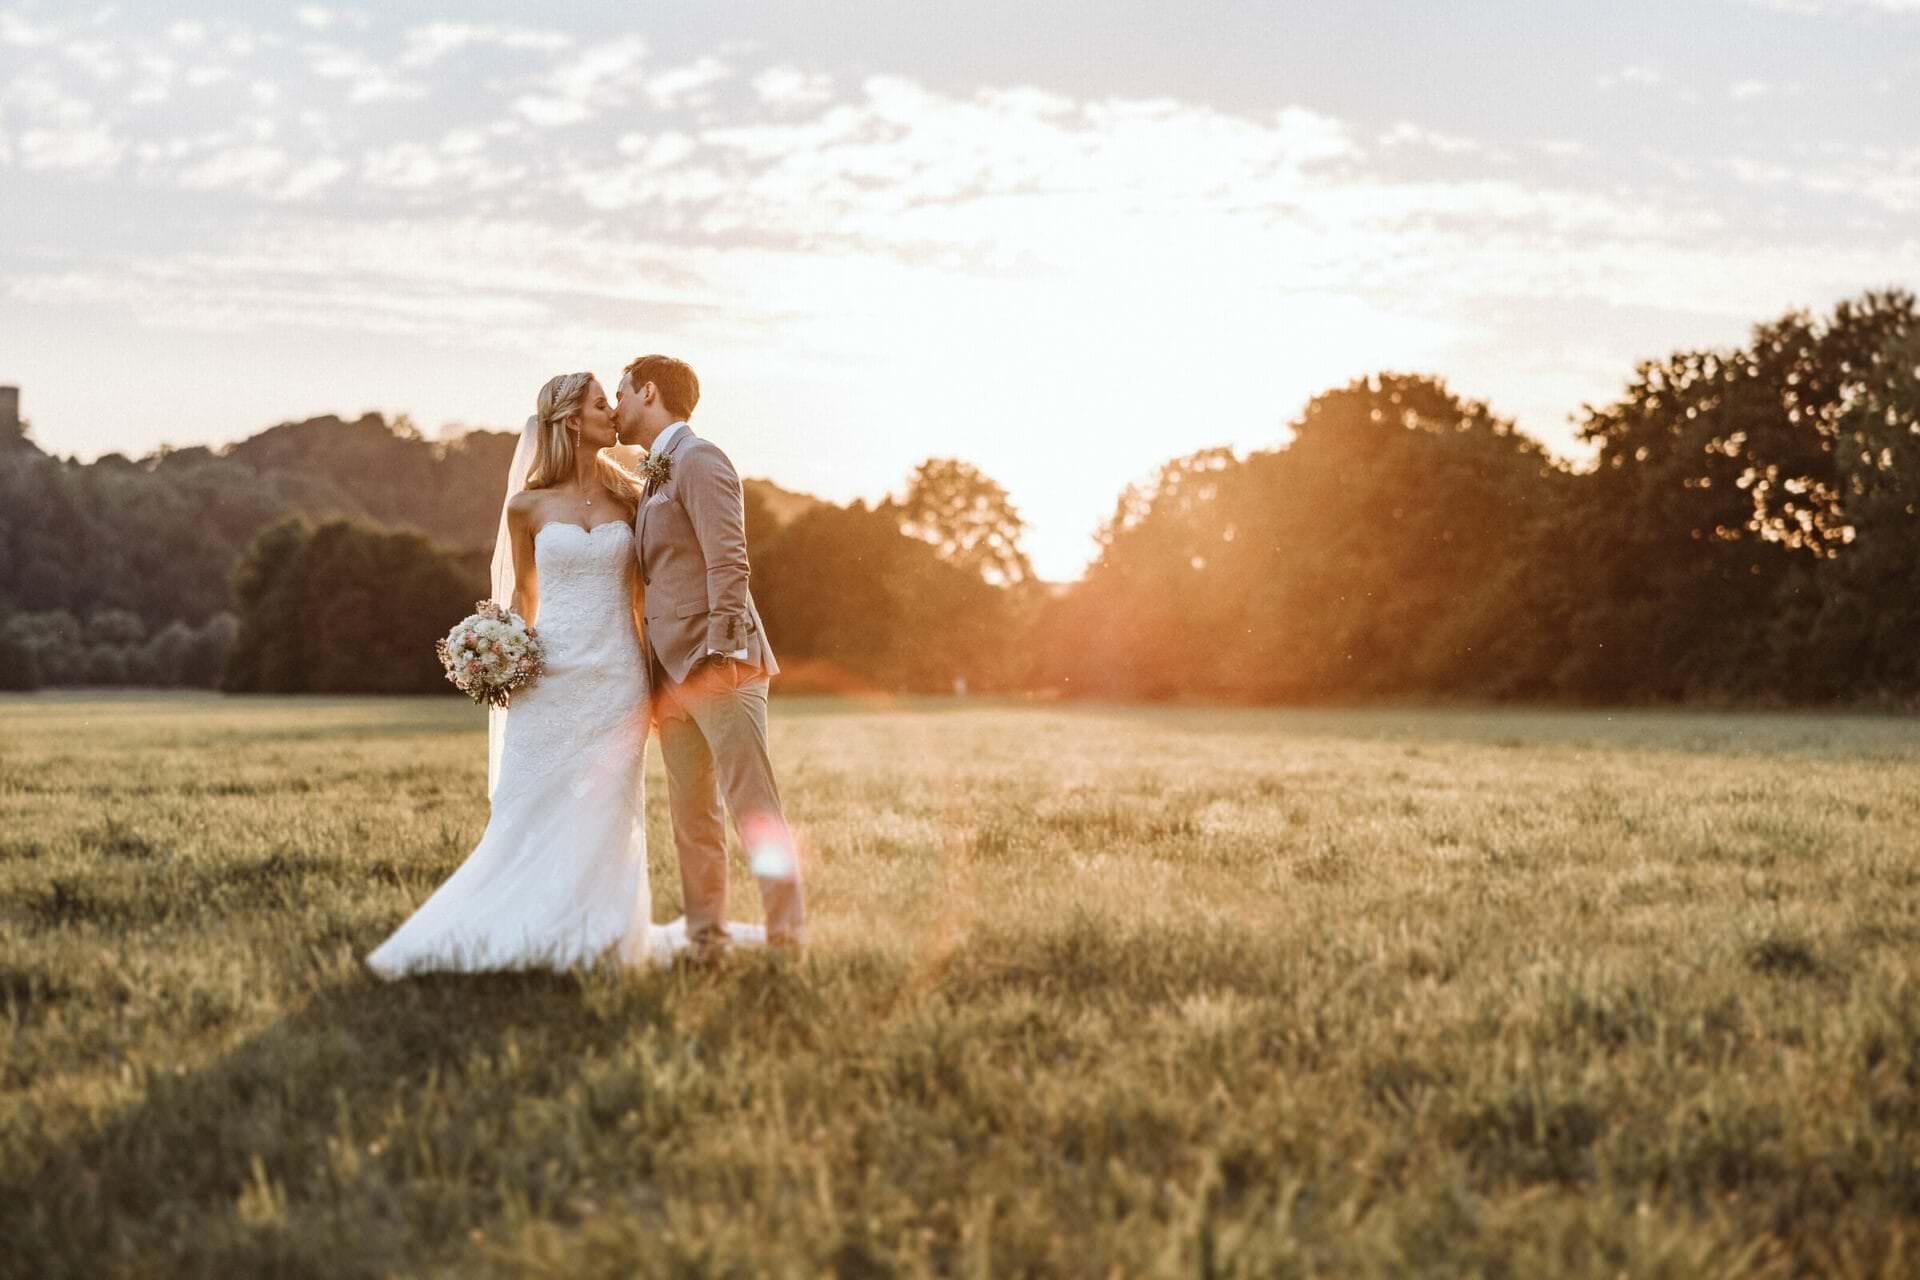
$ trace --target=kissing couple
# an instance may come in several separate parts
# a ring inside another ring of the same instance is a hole
[[[731,946],[764,945],[797,953],[806,935],[799,852],[784,817],[768,748],[768,688],[779,669],[750,591],[743,486],[727,454],[689,426],[700,395],[692,367],[673,357],[645,354],[626,366],[611,405],[592,373],[559,374],[542,387],[512,459],[492,567],[492,596],[537,629],[546,658],[543,673],[489,715],[489,824],[468,858],[367,960],[387,979],[423,972],[572,967],[610,957],[625,966],[664,966],[682,952],[697,963],[719,959]],[[652,923],[645,815],[644,759],[648,732],[657,723],[666,766],[671,822],[683,887],[684,916],[666,926]],[[765,927],[728,922],[725,805],[748,852],[765,911]],[[603,451],[624,440],[647,450],[640,475]]]

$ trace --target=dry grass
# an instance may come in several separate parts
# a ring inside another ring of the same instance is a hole
[[[792,814],[810,849],[815,948],[794,970],[748,961],[723,974],[504,976],[378,984],[358,961],[467,851],[484,823],[482,721],[457,701],[228,700],[183,697],[0,699],[0,1270],[25,1275],[1113,1275],[1900,1276],[1920,1269],[1920,729],[1903,719],[1683,714],[1040,709],[974,704],[858,704],[776,698],[775,745]],[[652,831],[658,917],[673,914],[679,890],[663,820]]]

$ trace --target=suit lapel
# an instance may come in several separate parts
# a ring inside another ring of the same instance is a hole
[[[641,558],[644,567],[646,550],[645,537],[648,505],[653,493],[643,491],[639,510],[636,543],[640,549]],[[683,425],[670,442],[663,456],[671,463],[673,456],[693,433],[690,425]]]

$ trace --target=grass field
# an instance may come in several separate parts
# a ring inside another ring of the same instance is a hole
[[[464,856],[485,823],[483,720],[460,701],[40,697],[0,699],[0,1272],[29,1276],[740,1275],[1914,1276],[1920,1268],[1920,724],[1898,718],[1641,713],[1149,710],[775,700],[775,759],[810,861],[814,948],[798,967],[750,959],[725,971],[373,980],[359,959]],[[675,915],[679,895],[653,748],[655,918]],[[736,868],[738,915],[758,910],[750,879]]]

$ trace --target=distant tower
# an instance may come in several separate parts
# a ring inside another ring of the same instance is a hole
[[[19,388],[15,386],[0,386],[0,439],[20,434],[19,403]]]

